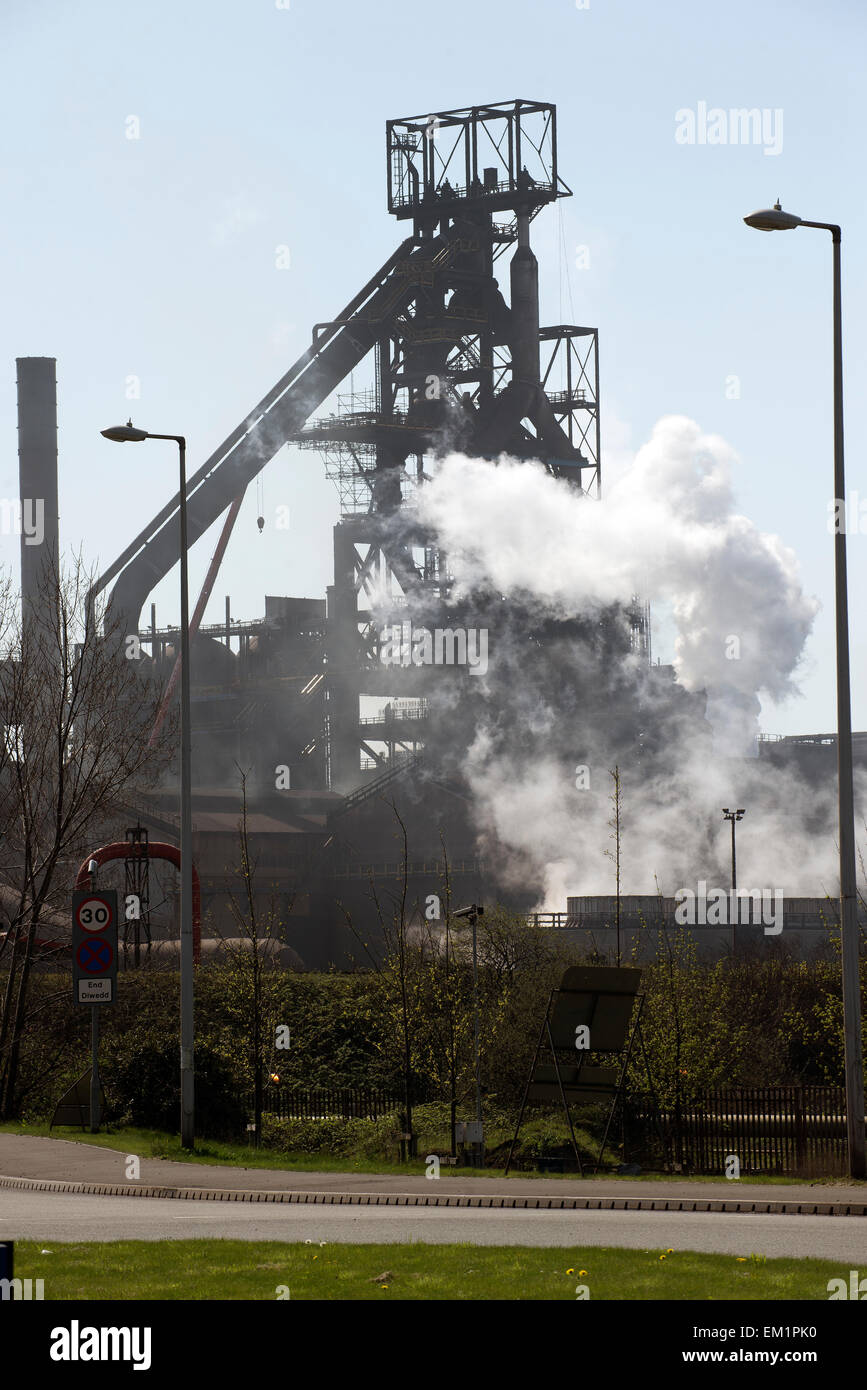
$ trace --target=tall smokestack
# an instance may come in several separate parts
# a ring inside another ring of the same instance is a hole
[[[56,627],[59,542],[57,444],[56,359],[43,357],[17,358],[18,445],[21,519],[21,590],[22,618],[25,634],[38,641],[41,635],[48,642]]]

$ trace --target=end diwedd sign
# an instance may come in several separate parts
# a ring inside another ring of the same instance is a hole
[[[73,893],[72,916],[73,1003],[86,1005],[114,1003],[116,992],[118,940],[117,891],[85,891]]]

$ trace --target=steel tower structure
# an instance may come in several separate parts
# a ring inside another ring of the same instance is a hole
[[[325,646],[324,757],[329,788],[346,793],[362,781],[361,758],[386,767],[389,758],[373,745],[384,742],[391,753],[423,744],[423,704],[362,723],[359,702],[364,694],[424,695],[430,672],[384,668],[379,659],[381,630],[390,613],[444,615],[449,601],[449,567],[433,536],[420,530],[403,504],[449,451],[495,459],[501,454],[538,461],[587,495],[600,495],[598,330],[571,325],[540,326],[537,262],[530,245],[530,225],[543,207],[571,193],[558,173],[555,107],[546,103],[520,100],[389,121],[386,128],[388,210],[413,231],[335,320],[315,324],[309,349],[188,482],[188,526],[191,545],[228,508],[228,528],[246,487],[285,443],[318,449],[339,489],[342,517],[334,532],[334,583],[329,587]],[[115,581],[110,605],[126,632],[136,632],[146,597],[177,560],[177,495],[98,580],[94,593]],[[373,388],[361,395],[338,395],[334,412],[319,420],[310,417],[370,354],[373,360]],[[509,252],[509,302],[494,274],[497,260]],[[203,610],[219,566],[213,564],[196,612]]]

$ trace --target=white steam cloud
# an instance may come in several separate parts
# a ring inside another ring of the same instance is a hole
[[[678,631],[674,661],[678,681],[689,691],[707,690],[720,751],[743,755],[752,747],[761,692],[779,701],[797,692],[795,672],[818,606],[801,591],[794,553],[734,510],[730,476],[733,453],[722,438],[702,435],[699,426],[682,416],[662,419],[628,471],[600,503],[584,497],[536,465],[503,458],[498,464],[451,454],[417,500],[421,518],[437,532],[462,591],[469,592],[488,582],[508,596],[519,591],[533,596],[561,615],[577,616],[591,608],[629,601],[632,594],[670,604]]]
[[[793,552],[736,511],[731,485],[732,448],[684,416],[661,419],[625,474],[599,502],[585,497],[537,465],[502,457],[498,463],[450,454],[415,498],[419,518],[435,532],[456,580],[455,600],[493,592],[505,599],[503,631],[491,623],[491,670],[475,686],[465,773],[473,794],[482,847],[513,863],[513,881],[538,890],[545,906],[563,907],[566,894],[613,893],[613,868],[607,860],[610,769],[624,743],[611,730],[615,696],[632,687],[640,719],[657,734],[655,752],[623,763],[623,893],[670,892],[701,877],[726,881],[728,839],[720,808],[731,803],[749,808],[739,839],[740,879],[804,896],[835,891],[834,786],[804,786],[797,773],[752,756],[762,695],[779,701],[798,694],[797,669],[819,604],[803,593]],[[594,702],[580,682],[589,663],[562,641],[543,679],[543,646],[505,621],[510,599],[541,623],[581,619],[629,603],[633,595],[669,606],[677,631],[673,666],[680,691],[661,673],[647,673],[633,654],[621,655]],[[684,692],[705,692],[713,747],[705,724]],[[572,774],[575,761],[590,766],[589,788],[577,790]]]

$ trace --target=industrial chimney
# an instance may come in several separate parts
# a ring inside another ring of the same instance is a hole
[[[17,380],[21,555],[21,591],[22,619],[25,639],[50,643],[56,628],[59,555],[56,374],[56,359],[44,357],[16,358]]]

